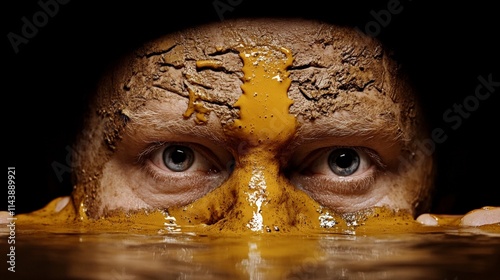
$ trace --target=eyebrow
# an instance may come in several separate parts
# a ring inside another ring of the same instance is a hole
[[[153,105],[139,111],[135,112],[130,115],[130,123],[127,125],[125,133],[136,141],[155,142],[167,135],[176,136],[195,136],[199,139],[206,139],[212,142],[219,143],[223,143],[226,137],[223,132],[222,127],[214,125],[214,121],[202,125],[198,125],[190,118],[186,119],[182,117],[182,112],[177,115],[175,110],[165,110],[159,105]]]
[[[396,117],[390,114],[378,114],[376,118],[372,115],[363,115],[359,113],[340,113],[327,118],[323,118],[312,121],[304,121],[298,129],[294,138],[290,144],[290,150],[305,143],[322,140],[330,138],[355,138],[353,137],[363,138],[363,140],[374,139],[383,139],[393,144],[398,143],[404,144],[409,141],[405,136]]]

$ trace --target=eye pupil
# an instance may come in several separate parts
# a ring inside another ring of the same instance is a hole
[[[185,161],[186,161],[187,156],[184,150],[178,149],[176,149],[171,155],[171,159],[174,164],[180,164]]]
[[[194,161],[194,153],[192,149],[188,147],[184,146],[174,145],[175,146],[170,146],[165,149],[163,153],[163,160],[166,167],[173,171],[177,172],[181,172],[186,170],[190,168]]]
[[[328,158],[329,167],[336,175],[343,176],[348,176],[353,174],[358,168],[360,164],[360,158],[358,154],[355,150],[346,148],[340,148],[332,151]]]
[[[353,159],[353,155],[349,153],[343,153],[339,155],[338,155],[336,159],[336,163],[338,167],[343,168],[347,168],[352,165]]]

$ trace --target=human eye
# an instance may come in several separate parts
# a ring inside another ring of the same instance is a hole
[[[212,190],[220,186],[229,176],[234,165],[234,161],[231,155],[223,149],[218,148],[214,151],[201,144],[188,142],[160,142],[152,145],[142,152],[140,156],[140,163],[145,171],[146,179],[150,194],[154,194],[154,197],[144,198],[147,200],[157,200],[161,202],[162,206],[183,205],[187,204],[203,196]],[[164,197],[164,199],[160,201],[160,197]]]
[[[334,147],[332,148],[323,148],[315,150],[307,156],[303,165],[299,168],[303,174],[320,176],[318,175],[329,176],[338,180],[350,178],[357,178],[361,176],[366,172],[370,172],[370,170],[373,166],[372,158],[376,158],[376,155],[372,152],[365,148],[357,147]]]
[[[161,173],[160,176],[187,176],[184,174],[191,173],[205,174],[207,175],[220,173],[223,168],[222,164],[213,153],[204,147],[194,144],[172,143],[162,145],[151,153],[149,160],[156,172]]]
[[[302,154],[306,155],[294,160],[301,163],[293,168],[290,177],[291,182],[298,188],[303,190],[316,200],[326,206],[331,206],[337,208],[341,208],[345,205],[350,204],[349,199],[355,199],[373,190],[375,181],[378,174],[385,170],[385,165],[377,152],[369,148],[358,146],[335,146],[331,147],[322,147]]]

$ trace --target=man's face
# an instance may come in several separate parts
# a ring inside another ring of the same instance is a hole
[[[197,225],[201,224],[240,231],[289,230],[303,227],[311,228],[328,226],[324,217],[330,213],[352,213],[378,206],[407,210],[412,214],[427,201],[432,181],[432,157],[418,149],[427,137],[417,98],[396,64],[381,44],[350,29],[312,21],[254,19],[222,22],[180,31],[149,43],[125,59],[104,78],[91,109],[88,123],[77,144],[75,200],[91,218],[109,216],[122,211],[162,210],[182,224]]]

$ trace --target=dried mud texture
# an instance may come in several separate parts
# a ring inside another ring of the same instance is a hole
[[[73,196],[75,204],[90,217],[97,216],[96,210],[99,203],[99,182],[104,165],[119,145],[122,132],[128,121],[131,113],[141,108],[149,100],[166,100],[175,95],[186,98],[186,109],[185,118],[191,118],[202,126],[209,114],[215,114],[225,128],[238,116],[238,109],[233,106],[241,94],[243,63],[239,56],[241,49],[262,46],[290,49],[295,60],[289,69],[291,82],[289,96],[293,101],[289,112],[302,121],[312,121],[320,117],[329,115],[340,110],[382,110],[381,115],[399,119],[401,132],[405,139],[412,139],[421,132],[414,127],[422,128],[417,105],[413,97],[414,93],[388,52],[375,40],[352,29],[315,21],[294,19],[240,19],[214,23],[179,31],[145,44],[142,48],[124,58],[102,79],[93,101],[89,106],[86,128],[81,134],[76,146],[75,165],[75,190]],[[397,104],[399,111],[388,112],[381,108],[366,108],[355,97],[361,94],[377,94],[389,96],[391,100]]]

